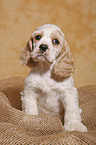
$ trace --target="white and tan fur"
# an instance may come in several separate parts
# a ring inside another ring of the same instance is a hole
[[[21,96],[23,111],[24,111],[28,114],[33,115],[37,115],[41,113],[52,113],[55,115],[57,115],[61,113],[65,110],[64,122],[64,126],[65,130],[70,131],[79,131],[86,132],[87,128],[81,123],[81,116],[80,118],[81,109],[79,108],[78,95],[77,89],[74,87],[74,83],[73,79],[70,75],[74,70],[74,62],[72,57],[71,56],[70,49],[67,42],[66,41],[63,33],[60,29],[60,28],[55,25],[49,24],[45,24],[47,25],[40,26],[32,35],[32,36],[28,42],[24,47],[20,55],[20,61],[21,63],[31,67],[31,70],[25,81],[24,89]],[[43,49],[39,46],[43,44],[44,45]],[[39,36],[40,38],[41,39],[37,40]],[[46,45],[48,47],[45,49]],[[59,66],[59,70],[58,72],[58,68]]]

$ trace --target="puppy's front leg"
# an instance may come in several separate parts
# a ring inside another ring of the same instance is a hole
[[[38,115],[38,110],[37,105],[36,94],[30,89],[32,88],[27,88],[26,86],[23,92],[21,92],[21,93],[22,107],[23,111],[30,115]]]
[[[78,93],[76,88],[72,87],[71,89],[66,89],[66,91],[64,93],[64,97],[62,97],[62,102],[65,108],[65,121],[64,126],[65,130],[70,131],[77,131],[86,132],[87,130],[87,129],[81,122],[81,115],[80,117],[81,109],[79,107],[78,97]]]

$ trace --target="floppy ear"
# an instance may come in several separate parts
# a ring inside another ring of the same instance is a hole
[[[59,78],[67,77],[72,73],[74,72],[75,68],[74,61],[71,54],[69,46],[66,40],[64,40],[64,45],[60,54],[60,55],[55,63],[53,67],[52,73],[56,76],[61,77]]]
[[[37,63],[31,58],[31,53],[33,50],[33,38],[31,37],[27,43],[22,49],[20,55],[20,59],[19,59],[21,64],[26,65],[30,67],[32,67],[36,66]]]

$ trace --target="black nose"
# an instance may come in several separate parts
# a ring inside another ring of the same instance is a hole
[[[40,51],[45,52],[48,48],[48,46],[44,44],[42,44],[39,46],[40,50]]]

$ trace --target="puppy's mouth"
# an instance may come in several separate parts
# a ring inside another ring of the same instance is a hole
[[[35,62],[43,61],[43,63],[46,59],[47,62],[52,64],[54,62],[50,61],[50,60],[48,56],[44,54],[40,54],[42,53],[38,54],[37,54],[33,57],[31,58],[33,58]]]

